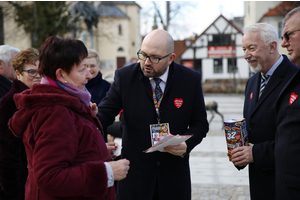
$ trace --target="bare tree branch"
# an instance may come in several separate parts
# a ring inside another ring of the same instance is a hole
[[[168,30],[165,28],[167,28],[163,20],[163,18],[159,9],[154,1],[153,2],[154,6],[159,18],[161,23],[163,26],[164,30]]]

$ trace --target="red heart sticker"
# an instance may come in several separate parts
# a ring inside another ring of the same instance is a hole
[[[294,104],[294,102],[297,98],[299,96],[294,93],[293,92],[290,96],[289,104],[290,106],[293,102]]]
[[[175,98],[174,101],[174,105],[178,108],[180,108],[181,107],[183,103],[183,99],[181,98]]]
[[[236,140],[239,140],[241,136],[242,135],[235,135],[234,138],[235,136]]]

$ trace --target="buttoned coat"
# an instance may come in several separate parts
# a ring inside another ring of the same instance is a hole
[[[154,188],[157,182],[159,199],[171,199],[186,200],[191,199],[191,185],[189,163],[189,154],[194,147],[199,144],[206,135],[208,129],[208,125],[202,90],[200,73],[173,62],[169,67],[169,73],[162,101],[159,109],[160,113],[161,123],[169,123],[171,134],[190,135],[194,135],[190,139],[186,141],[187,147],[186,156],[182,157],[163,152],[144,153],[143,151],[151,147],[150,124],[154,124],[158,123],[157,116],[154,105],[153,94],[149,78],[144,76],[139,63],[133,64],[116,70],[115,75],[115,80],[107,94],[100,104],[99,109],[99,117],[104,127],[112,123],[116,115],[123,109],[124,121],[124,125],[122,143],[122,157],[130,160],[130,168],[127,177],[118,183],[117,199],[124,200],[152,200],[154,192]]]
[[[300,199],[300,173],[299,169],[300,163],[300,81],[300,71],[299,71],[283,89],[276,104],[277,122],[278,127],[275,142],[275,156],[276,178],[276,200],[283,200],[281,199],[289,200]]]
[[[250,195],[252,200],[262,200],[275,199],[275,170],[274,151],[274,147],[276,128],[275,105],[279,94],[283,87],[298,70],[298,67],[289,61],[289,59],[283,54],[283,60],[270,78],[260,98],[258,99],[260,84],[261,74],[259,73],[254,74],[247,82],[245,93],[244,112],[244,117],[246,121],[249,142],[254,144],[252,151],[254,162],[249,164]]]

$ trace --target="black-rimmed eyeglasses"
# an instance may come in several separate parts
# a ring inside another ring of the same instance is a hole
[[[36,77],[38,73],[38,71],[34,69],[31,69],[27,70],[22,70],[23,73],[23,71],[27,72],[30,77]]]
[[[294,31],[287,33],[289,32],[284,33],[284,34],[281,38],[283,41],[283,37],[286,41],[289,41],[290,37],[291,34],[295,32],[300,31],[300,29]]]
[[[160,60],[161,60],[172,54],[173,53],[170,53],[162,57],[150,56],[147,55],[143,53],[139,50],[137,53],[138,58],[141,60],[146,61],[147,58],[149,58],[150,62],[154,64],[158,64]]]

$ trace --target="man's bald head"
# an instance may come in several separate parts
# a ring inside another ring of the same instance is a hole
[[[142,43],[142,47],[146,45],[148,46],[150,45],[153,47],[159,47],[160,49],[164,49],[166,54],[175,52],[174,51],[174,41],[172,37],[167,31],[160,29],[156,29],[149,33],[144,39]],[[156,48],[151,48],[154,49]]]

